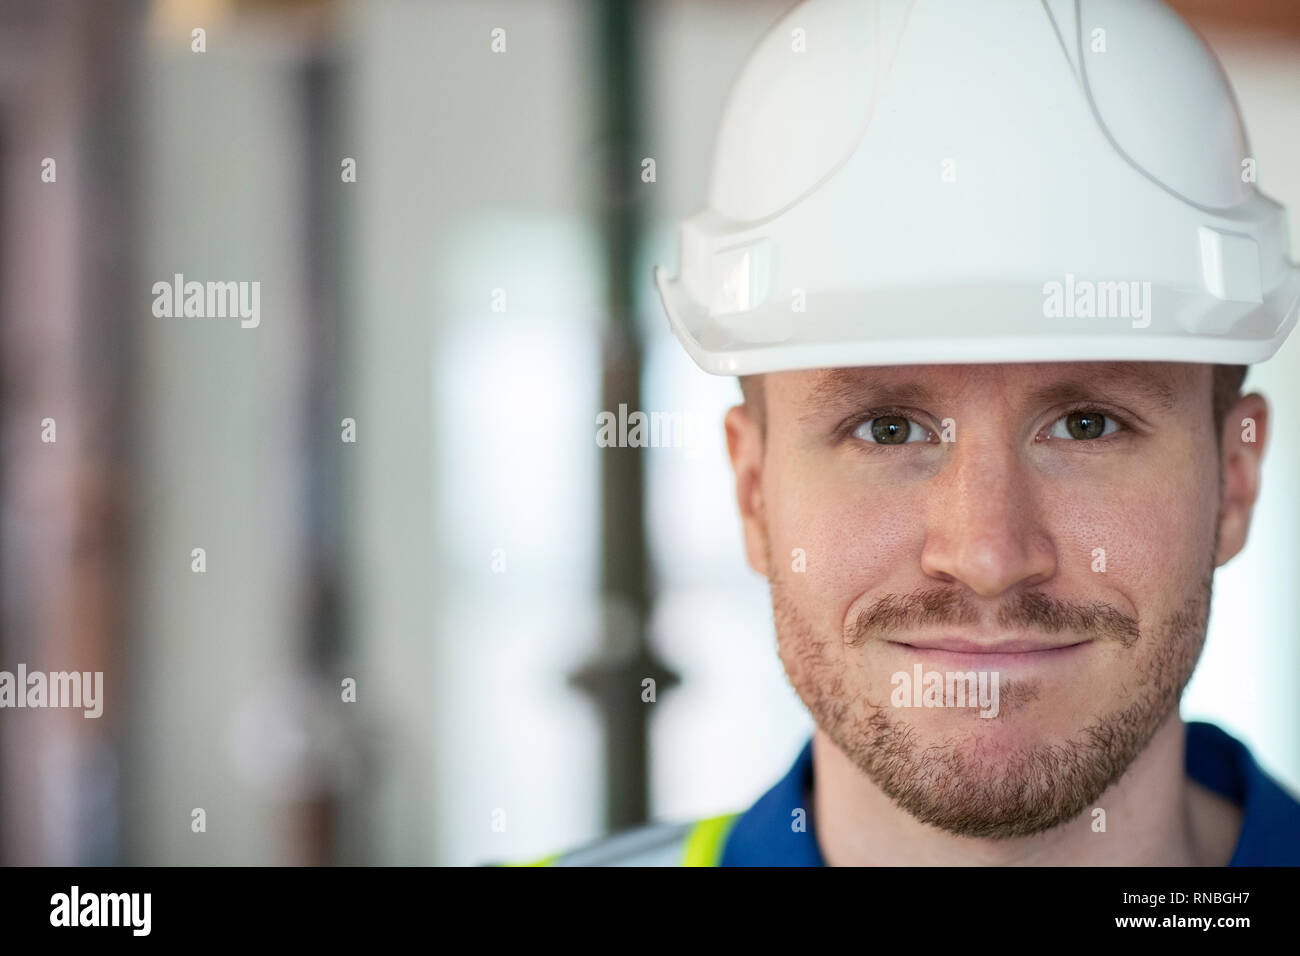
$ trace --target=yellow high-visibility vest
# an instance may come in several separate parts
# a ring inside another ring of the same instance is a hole
[[[740,813],[730,813],[683,824],[652,824],[626,831],[570,851],[552,854],[527,862],[501,864],[507,866],[719,866],[727,837]]]

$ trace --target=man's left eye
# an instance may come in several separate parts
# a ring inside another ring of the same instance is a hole
[[[1119,430],[1119,422],[1096,411],[1087,411],[1076,411],[1066,415],[1054,423],[1049,438],[1084,440],[1090,440],[1107,436]]]

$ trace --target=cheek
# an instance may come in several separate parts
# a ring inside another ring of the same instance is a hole
[[[1211,555],[1217,509],[1217,479],[1212,462],[1194,460],[1188,449],[1153,458],[1160,467],[1136,468],[1107,479],[1044,483],[1039,492],[1041,522],[1056,544],[1060,573],[1085,585],[1090,578],[1101,590],[1115,590],[1130,597],[1136,609],[1173,604],[1200,584],[1200,577]]]
[[[779,575],[792,599],[797,601],[805,617],[816,624],[819,633],[839,633],[850,605],[865,593],[914,588],[924,532],[919,503],[896,491],[881,492],[856,481],[837,479],[829,469],[785,468],[764,476],[773,573]],[[804,570],[796,572],[797,548],[802,550]]]

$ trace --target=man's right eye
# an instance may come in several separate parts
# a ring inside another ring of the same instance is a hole
[[[926,429],[918,423],[899,415],[886,415],[870,419],[857,426],[853,433],[854,437],[873,444],[895,445],[913,442],[928,442],[928,434]]]

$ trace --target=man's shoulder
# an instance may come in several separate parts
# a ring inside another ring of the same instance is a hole
[[[1206,722],[1189,722],[1188,727],[1188,771],[1195,780],[1237,804],[1243,811],[1242,828],[1230,866],[1300,866],[1300,801],[1294,793],[1260,765],[1247,745],[1216,725]]]
[[[716,866],[720,861],[727,834],[739,813],[730,813],[686,822],[648,824],[628,829],[568,851],[553,854],[527,862],[504,864],[508,866],[648,866]]]

